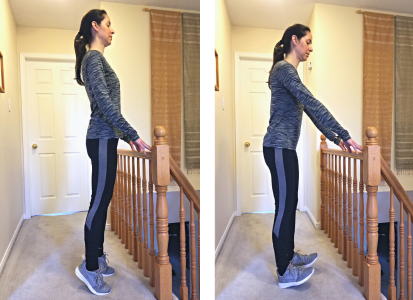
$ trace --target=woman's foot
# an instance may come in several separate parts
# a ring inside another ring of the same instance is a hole
[[[78,278],[84,282],[92,293],[96,295],[106,295],[110,293],[112,289],[110,285],[104,282],[103,279],[102,273],[100,269],[93,271],[88,271],[86,268],[86,262],[84,261],[76,268],[75,272]]]
[[[305,269],[301,267],[296,266],[290,262],[290,263],[285,272],[282,276],[278,273],[278,269],[277,271],[278,279],[278,286],[281,288],[286,288],[300,285],[307,281],[313,274],[314,272],[314,268],[307,268]]]
[[[107,257],[108,256],[105,252],[101,257],[98,257],[98,264],[102,271],[102,276],[105,277],[111,276],[115,274],[115,271],[113,267],[108,266],[109,261]],[[85,255],[83,253],[82,258],[82,260],[85,261],[86,259]]]
[[[316,261],[318,257],[318,255],[317,253],[313,253],[308,255],[299,254],[298,251],[296,252],[294,252],[293,258],[290,262],[296,266],[298,266],[304,268],[310,267]]]

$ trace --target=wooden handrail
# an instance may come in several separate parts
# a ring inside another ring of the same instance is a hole
[[[125,155],[127,156],[139,158],[151,160],[152,158],[152,152],[148,151],[147,150],[146,155],[142,152],[135,151],[124,149],[117,149],[117,153],[121,155]]]
[[[397,198],[400,202],[403,202],[404,207],[407,212],[413,216],[413,203],[409,196],[400,183],[395,175],[391,170],[390,168],[384,160],[382,156],[381,159],[381,175],[382,177],[390,187],[392,187]]]
[[[198,214],[200,210],[200,197],[191,184],[187,178],[183,173],[172,157],[170,155],[170,173],[172,177],[178,184],[183,190],[185,195],[190,201],[194,202],[194,207]]]
[[[321,149],[322,153],[325,154],[332,154],[338,156],[353,158],[361,160],[363,160],[363,153],[359,153],[357,154],[354,152],[350,153],[337,149],[331,149],[325,148],[327,149]]]

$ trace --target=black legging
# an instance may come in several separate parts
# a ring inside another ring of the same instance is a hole
[[[118,139],[87,139],[86,142],[87,151],[92,163],[92,192],[90,205],[84,228],[85,249],[86,263],[86,269],[90,271],[99,269],[98,257],[103,255],[103,251],[104,235],[108,208],[113,192],[114,185],[116,177],[117,161],[117,149]]]
[[[272,182],[272,186],[276,209],[275,213],[272,236],[275,258],[279,274],[283,275],[290,261],[293,257],[294,251],[294,239],[295,229],[296,211],[298,200],[299,169],[297,155],[295,150],[267,147],[263,147],[264,158],[267,165],[270,170]]]

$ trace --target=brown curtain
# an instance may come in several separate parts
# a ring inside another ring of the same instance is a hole
[[[363,65],[364,69],[363,80],[363,136],[365,136],[365,131],[368,126],[375,126],[378,130],[378,142],[381,148],[381,154],[388,165],[390,166],[391,158],[392,122],[393,79],[393,73],[394,22],[394,16],[388,15],[366,12],[364,14],[364,52]]]
[[[182,17],[183,31],[183,69],[184,79],[183,83],[184,95],[184,122],[186,167],[189,173],[193,172],[194,169],[200,169],[200,14],[183,13]]]
[[[181,129],[182,85],[182,67],[181,34],[181,12],[176,12],[155,10],[151,10],[151,106],[151,114],[152,133],[155,126],[162,125],[166,127],[166,141],[170,148],[170,154],[179,166],[180,165],[181,155]]]
[[[395,84],[396,88],[395,93],[395,155],[397,174],[404,175],[413,175],[413,86],[413,18],[407,17],[397,16],[395,23],[395,35],[396,77]]]

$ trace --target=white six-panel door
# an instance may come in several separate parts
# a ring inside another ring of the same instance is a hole
[[[88,166],[89,162],[86,151],[85,140],[87,125],[86,95],[84,87],[79,86],[74,79],[74,62],[69,62],[26,61],[26,103],[28,111],[25,129],[25,147],[30,147],[29,161],[25,162],[30,164],[30,193],[25,193],[30,195],[31,209],[31,215],[63,213],[87,210],[89,203],[89,185]]]
[[[243,60],[241,59],[239,63],[239,89],[240,93],[236,100],[241,101],[235,105],[240,105],[238,123],[240,132],[238,145],[240,156],[239,172],[240,184],[242,213],[253,212],[265,212],[274,211],[275,206],[271,183],[271,178],[269,170],[265,163],[263,156],[263,139],[269,123],[270,112],[271,92],[267,85],[269,71],[272,65],[272,61],[266,60]],[[303,174],[302,169],[303,162],[300,159],[302,151],[302,138],[300,140],[297,151],[300,167],[300,173]],[[303,181],[301,176],[299,191],[299,203],[302,199],[302,185]]]

